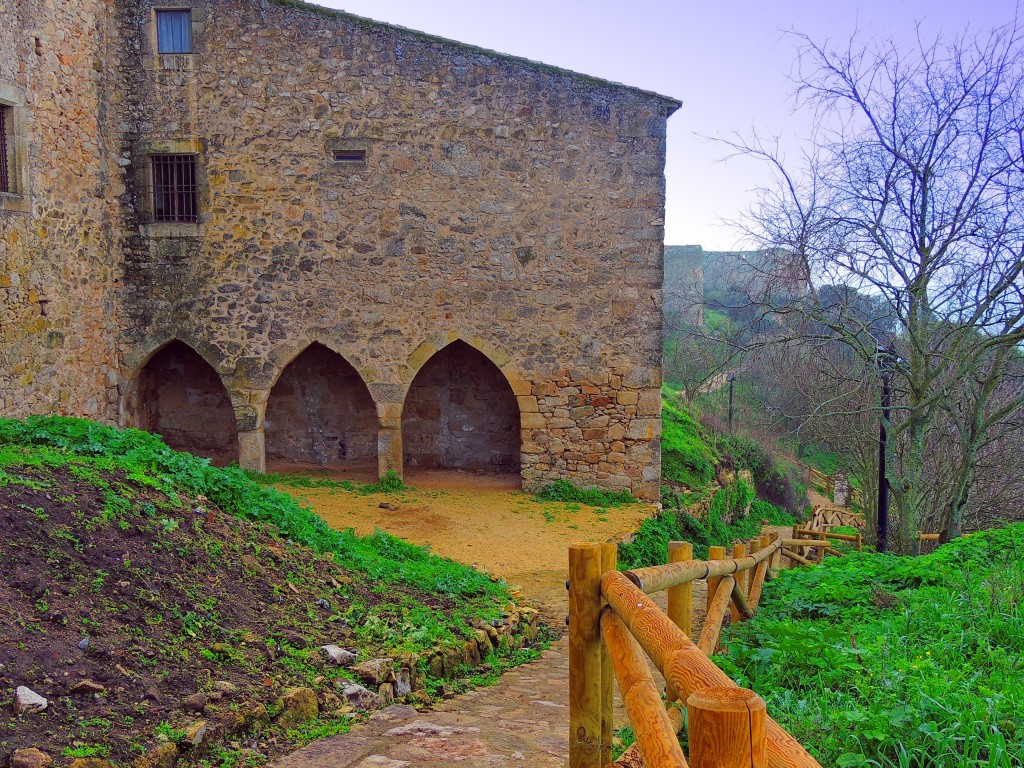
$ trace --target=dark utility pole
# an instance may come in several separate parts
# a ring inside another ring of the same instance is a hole
[[[729,384],[729,400],[728,423],[729,432],[732,433],[733,429],[733,388],[736,376],[732,373],[727,374],[727,381]]]
[[[879,347],[877,360],[882,382],[881,401],[881,417],[879,431],[878,489],[877,506],[877,537],[876,548],[878,552],[887,552],[887,542],[889,514],[889,489],[886,476],[887,434],[886,425],[890,419],[891,400],[890,383],[890,374],[894,359],[894,353],[890,350]]]

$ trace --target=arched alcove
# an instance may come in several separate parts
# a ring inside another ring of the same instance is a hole
[[[505,376],[485,355],[464,342],[457,340],[437,352],[423,366],[414,378],[406,397],[402,418],[403,461],[406,469],[427,468],[453,468],[518,473],[520,468],[521,435],[518,402]]]
[[[217,464],[227,464],[238,460],[238,434],[230,396],[214,368],[186,343],[175,340],[158,350],[143,367],[138,377],[136,424],[139,428],[160,434],[170,447],[212,459]]]
[[[266,448],[268,461],[310,464],[322,466],[377,469],[378,420],[375,406],[367,386],[355,368],[341,356],[317,342],[308,347],[284,369],[271,391],[267,405],[265,419]]]

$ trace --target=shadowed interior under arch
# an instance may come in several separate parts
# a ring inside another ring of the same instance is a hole
[[[455,468],[519,473],[520,468],[521,431],[518,402],[505,376],[485,355],[462,341],[455,341],[431,357],[415,377],[406,398],[402,418],[404,464],[407,469],[424,468]]]
[[[314,464],[318,466],[376,467],[377,457],[378,418],[370,392],[355,368],[340,355],[316,342],[307,348],[287,366],[272,389],[268,400],[265,419],[267,460]]]
[[[238,460],[238,436],[234,413],[229,395],[215,369],[187,344],[176,340],[159,349],[145,365],[139,374],[137,424],[142,429],[160,434],[170,447],[212,459],[216,464],[227,464]]]

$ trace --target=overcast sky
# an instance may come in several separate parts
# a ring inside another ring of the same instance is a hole
[[[726,151],[700,137],[745,133],[780,134],[786,142],[797,142],[808,134],[806,117],[791,112],[791,75],[796,43],[784,31],[796,29],[818,40],[845,38],[855,27],[871,34],[913,39],[915,21],[921,20],[926,34],[961,32],[967,26],[980,31],[1013,19],[1017,0],[778,0],[751,2],[668,0],[519,0],[499,3],[488,0],[318,0],[322,5],[655,91],[682,100],[683,106],[669,121],[668,138],[666,244],[701,244],[708,250],[736,248],[739,234],[721,221],[739,218],[751,198],[751,190],[766,179],[764,168],[747,159],[720,162]]]

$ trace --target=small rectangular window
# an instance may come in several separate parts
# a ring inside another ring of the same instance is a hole
[[[366,160],[366,150],[362,149],[338,149],[333,151],[333,161],[343,163],[364,163]]]
[[[12,109],[8,106],[0,105],[0,192],[8,193],[12,191],[11,179],[12,175],[12,156],[13,142],[9,137],[9,131],[13,128],[11,116]]]
[[[198,217],[198,190],[196,182],[196,156],[189,154],[169,154],[151,156],[153,215],[153,222],[191,223],[196,222]]]
[[[191,10],[157,10],[156,13],[158,54],[185,54],[192,53],[192,27]]]

